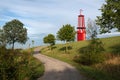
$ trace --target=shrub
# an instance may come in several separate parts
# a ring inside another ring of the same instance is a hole
[[[90,65],[101,62],[104,60],[104,55],[100,53],[103,51],[104,51],[103,44],[99,39],[94,39],[96,38],[92,39],[89,45],[85,47],[81,48],[80,47],[80,51],[79,49],[80,53],[82,53],[80,57],[80,63],[87,65]]]
[[[39,62],[30,55],[30,53],[26,52],[24,52],[17,50],[12,51],[14,50],[8,50],[3,47],[1,47],[0,50],[0,80],[27,80],[25,79],[29,80],[33,80],[40,76],[41,74],[42,76],[41,72],[42,74],[44,70],[42,64],[42,63]],[[35,74],[33,73],[37,73],[38,74]],[[39,71],[41,73],[38,73]]]
[[[80,63],[87,65],[91,65],[97,63],[103,62],[104,60],[103,56],[104,57],[102,54],[89,53],[86,53],[80,56]]]

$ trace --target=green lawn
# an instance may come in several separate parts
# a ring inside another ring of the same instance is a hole
[[[80,63],[76,63],[74,60],[75,56],[77,56],[81,54],[83,54],[79,52],[79,49],[88,45],[89,43],[89,41],[78,41],[80,42],[75,42],[67,43],[68,47],[69,45],[69,49],[66,54],[64,49],[65,45],[66,44],[56,44],[53,49],[52,51],[48,48],[50,47],[44,47],[41,52],[43,53],[41,54],[45,54],[45,55],[53,57],[68,63],[74,66],[81,72],[85,75],[91,78],[91,79],[98,80],[120,80],[119,76],[116,75],[120,74],[120,67],[119,69],[120,64],[118,62],[117,66],[116,66],[111,63],[111,65],[115,66],[114,67],[110,67],[109,65],[105,63],[100,63],[99,66],[96,67],[97,64],[90,66],[81,65]],[[118,58],[120,57],[116,55],[120,54],[120,36],[117,37],[115,37],[105,38],[101,39],[104,45],[105,50],[104,52],[108,58],[109,56],[111,60],[112,59],[114,60],[113,54],[114,56],[115,54],[115,59],[116,57]],[[112,71],[108,73],[106,73],[109,71],[106,71],[110,68],[110,69],[113,68],[114,68]],[[110,74],[109,73],[114,73],[114,76],[113,76]],[[113,70],[116,69],[117,67],[117,72],[116,74],[115,72],[116,70]],[[100,69],[101,67],[101,71]],[[104,66],[101,66],[102,65]]]

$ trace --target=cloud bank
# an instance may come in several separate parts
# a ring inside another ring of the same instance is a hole
[[[43,36],[44,36],[50,33],[56,34],[56,33],[61,26],[62,28],[62,25],[69,24],[73,25],[73,26],[77,27],[77,17],[79,14],[79,10],[82,9],[83,9],[83,12],[82,12],[85,16],[85,18],[86,22],[88,18],[94,19],[101,14],[99,10],[102,5],[104,2],[104,0],[1,0],[0,3],[0,26],[2,26],[7,22],[12,20],[13,19],[17,19],[21,21],[28,30],[28,35],[30,39],[34,39],[37,43],[38,39],[41,40],[42,40]]]

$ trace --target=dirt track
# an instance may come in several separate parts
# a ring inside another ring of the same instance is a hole
[[[43,63],[44,63],[45,68],[45,72],[43,76],[37,80],[85,80],[74,67],[66,63],[50,57],[40,54],[39,53],[39,48],[38,48],[34,50],[36,51],[35,52],[34,57],[35,57],[41,61]]]

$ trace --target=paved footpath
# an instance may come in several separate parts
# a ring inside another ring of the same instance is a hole
[[[39,53],[39,48],[36,48],[35,51],[34,57],[35,57],[41,61],[44,65],[45,67],[45,71],[44,75],[40,78],[37,80],[85,80],[74,67],[66,63],[50,57],[43,55]]]

